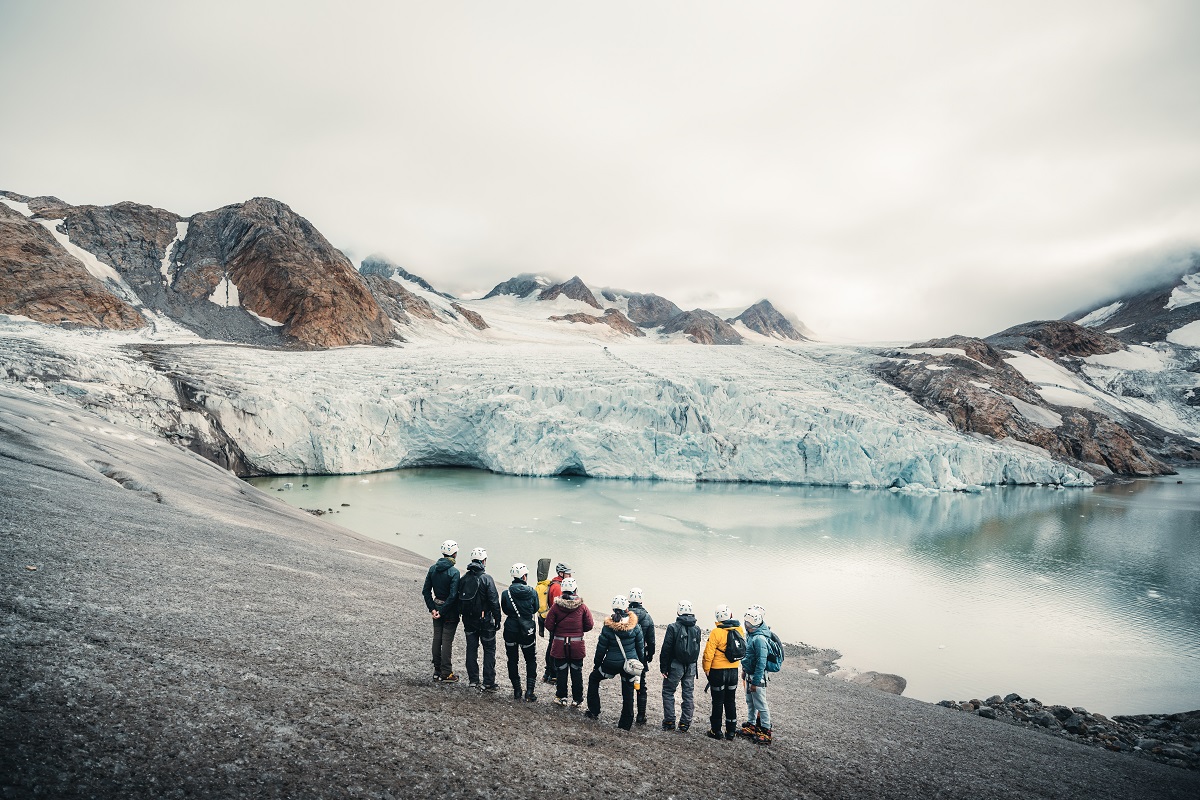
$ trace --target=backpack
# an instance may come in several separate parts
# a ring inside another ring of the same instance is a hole
[[[546,579],[538,582],[536,586],[536,590],[539,600],[538,615],[544,620],[548,613],[548,592],[550,580]]]
[[[483,610],[482,599],[479,591],[481,583],[478,573],[469,570],[465,576],[460,580],[459,589],[461,617],[465,620],[475,620],[481,618]]]
[[[746,645],[745,640],[736,628],[728,628],[726,643],[723,653],[726,660],[732,663],[740,662],[746,654]]]
[[[772,630],[768,636],[765,672],[779,672],[785,657],[783,645],[778,636]]]
[[[673,659],[685,665],[695,664],[698,659],[700,652],[700,629],[694,625],[687,627],[680,625],[676,625],[676,635],[674,643]]]

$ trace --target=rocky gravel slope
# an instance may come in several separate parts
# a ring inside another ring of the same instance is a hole
[[[710,741],[697,734],[664,734],[651,726],[620,734],[609,712],[596,725],[543,701],[531,705],[428,682],[427,619],[418,594],[426,563],[411,553],[361,538],[258,492],[202,458],[52,399],[12,387],[0,387],[0,486],[4,487],[4,534],[0,538],[0,797],[472,797],[504,794],[681,798],[737,794],[746,797],[1194,798],[1200,794],[1200,774],[802,672],[790,662],[770,688],[777,739],[770,747]],[[613,710],[615,686],[607,685],[604,708]],[[652,692],[651,717],[660,707]]]

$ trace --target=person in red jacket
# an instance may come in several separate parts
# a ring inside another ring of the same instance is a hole
[[[546,622],[546,629],[551,635],[551,655],[555,660],[557,670],[556,703],[567,706],[567,676],[570,675],[573,708],[580,708],[583,704],[583,689],[582,668],[586,652],[583,635],[593,629],[593,619],[590,611],[578,595],[575,578],[568,576],[561,581],[561,595],[556,598],[549,611]]]
[[[565,563],[557,563],[556,568],[556,576],[550,582],[547,589],[547,609],[553,609],[557,598],[562,594],[562,583],[565,578],[573,575],[571,567]],[[542,682],[553,684],[557,682],[557,666],[552,654],[554,642],[552,638],[548,644],[545,656],[545,669]]]

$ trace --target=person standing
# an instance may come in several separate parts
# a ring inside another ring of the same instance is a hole
[[[614,677],[621,677],[622,709],[617,725],[626,732],[631,729],[634,719],[634,696],[644,669],[644,639],[636,614],[629,610],[630,603],[625,596],[617,595],[612,602],[612,614],[606,618],[597,645],[593,670],[589,678],[586,718],[599,719],[600,709],[599,686],[602,681]]]
[[[643,605],[643,592],[639,587],[630,588],[628,597],[629,605],[629,611],[636,615],[644,642],[644,656],[641,660],[644,666],[640,676],[636,693],[636,701],[637,713],[635,720],[636,724],[643,725],[647,723],[646,712],[648,690],[646,680],[649,665],[655,655],[656,633],[653,619],[648,611]]]
[[[459,621],[458,589],[459,573],[455,565],[458,547],[454,540],[445,540],[440,547],[441,557],[428,570],[423,589],[423,595],[433,623],[432,657],[435,682],[456,682],[460,679],[454,673],[452,667],[453,642]]]
[[[511,584],[501,597],[501,608],[507,616],[503,634],[506,650],[508,672],[513,688],[514,700],[536,701],[534,690],[537,672],[536,657],[536,622],[539,600],[537,591],[527,584],[529,570],[524,563],[516,563],[510,568]],[[525,690],[523,696],[518,668],[520,655],[524,656],[526,671]]]
[[[570,566],[564,563],[557,563],[556,568],[556,575],[549,583],[547,587],[547,619],[557,600],[563,592],[562,583],[566,578],[573,575]],[[543,681],[552,684],[556,682],[558,674],[557,664],[553,655],[555,650],[553,638],[548,644],[545,656],[546,663]]]
[[[555,600],[547,616],[546,627],[551,636],[551,652],[555,660],[557,673],[556,704],[567,706],[567,684],[569,673],[574,708],[579,708],[583,703],[582,664],[586,655],[583,635],[594,627],[591,612],[577,593],[576,579],[567,575],[561,582],[561,593]]]
[[[466,575],[459,581],[459,603],[466,640],[467,673],[471,687],[492,693],[498,690],[495,678],[496,633],[501,629],[501,612],[497,590],[494,580],[485,572],[487,555],[486,550],[482,547],[473,549]],[[483,682],[480,686],[478,651],[481,644],[483,651]]]
[[[709,681],[709,686],[712,696],[712,712],[710,718],[710,730],[705,733],[709,738],[722,739],[721,725],[723,713],[725,718],[725,739],[734,740],[737,716],[736,707],[736,692],[738,685],[738,664],[745,653],[745,642],[743,630],[727,605],[722,604],[715,609],[716,626],[711,632],[707,641],[703,658],[703,669]]]
[[[540,558],[537,567],[537,578],[536,591],[539,599],[538,618],[538,633],[539,637],[545,637],[545,631],[544,622],[549,610],[549,602],[548,593],[550,582],[549,574],[551,558]]]
[[[701,632],[697,625],[690,601],[682,600],[678,603],[676,621],[668,626],[664,635],[660,657],[660,671],[663,677],[662,692],[663,719],[662,730],[667,731],[676,730],[675,693],[677,687],[681,688],[682,702],[678,725],[678,730],[685,733],[689,730],[694,711],[694,685],[697,672],[697,663],[701,650]]]
[[[764,610],[759,606],[751,606],[743,616],[747,633],[746,655],[742,662],[742,676],[745,686],[745,697],[747,708],[747,720],[739,733],[761,745],[769,745],[772,740],[772,725],[766,695],[768,655],[770,651],[772,639],[771,632],[764,620]]]

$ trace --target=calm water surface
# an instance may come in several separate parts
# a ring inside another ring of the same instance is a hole
[[[1110,714],[1200,709],[1200,469],[1175,477],[1093,489],[995,488],[973,495],[903,496],[884,491],[743,484],[684,484],[575,478],[522,478],[464,469],[415,469],[356,476],[262,478],[251,482],[269,492],[290,481],[295,488],[274,495],[298,507],[336,509],[326,520],[434,558],[443,538],[456,538],[464,552],[481,545],[489,551],[489,569],[503,588],[514,560],[535,568],[539,556],[572,563],[588,605],[604,609],[613,595],[640,585],[657,623],[670,622],[679,598],[692,600],[703,622],[720,602],[740,612],[752,602],[765,606],[771,627],[784,639],[840,649],[842,666],[900,674],[908,679],[906,694],[923,700],[966,699],[1013,692]]]

